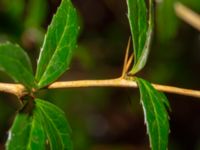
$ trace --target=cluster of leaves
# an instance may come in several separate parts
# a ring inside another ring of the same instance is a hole
[[[9,133],[9,137],[7,141],[6,148],[9,149],[17,149],[21,150],[32,149],[44,149],[48,148],[53,149],[72,149],[72,145],[70,137],[71,132],[65,117],[64,113],[58,108],[52,104],[43,100],[37,98],[33,98],[30,96],[33,90],[38,90],[50,84],[56,80],[62,73],[68,69],[73,49],[74,49],[76,45],[76,41],[78,34],[77,13],[70,0],[63,0],[49,27],[42,46],[39,58],[35,78],[34,76],[30,60],[28,56],[25,52],[20,46],[9,43],[5,43],[0,45],[0,69],[5,72],[9,75],[17,82],[22,83],[26,87],[30,94],[27,99],[31,102],[25,103],[22,109],[18,113],[15,119],[12,127]],[[32,105],[31,101],[33,104],[33,108],[27,105]],[[27,112],[27,108],[29,109]]]
[[[45,37],[38,61],[38,64],[35,77],[34,77],[29,57],[19,46],[10,43],[0,44],[0,69],[12,77],[15,81],[23,84],[27,89],[31,96],[33,89],[38,90],[47,86],[53,82],[68,69],[73,49],[75,48],[78,34],[77,14],[70,0],[62,0],[61,4],[53,18]],[[70,138],[70,129],[62,111],[52,104],[40,99],[29,97],[29,102],[25,103],[23,109],[18,112],[12,127],[9,133],[9,137],[6,145],[7,149],[44,149],[48,148],[53,149],[72,149],[72,144]],[[140,90],[141,100],[145,117],[145,122],[147,125],[147,131],[149,135],[151,148],[154,150],[162,150],[167,149],[169,128],[168,115],[166,108],[169,106],[167,99],[163,93],[159,92],[148,82],[140,78],[134,77],[134,79],[138,84]],[[147,61],[153,29],[153,0],[149,0],[149,10],[144,0],[127,0],[128,8],[128,17],[130,24],[134,48],[134,54],[135,60],[130,74],[134,75],[143,69]],[[34,104],[33,107],[29,107],[31,101]],[[32,108],[32,109],[27,112],[26,108]]]

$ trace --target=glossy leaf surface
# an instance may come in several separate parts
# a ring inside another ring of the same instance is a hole
[[[38,99],[36,99],[36,107],[40,110],[43,122],[43,127],[44,127],[47,138],[49,145],[52,150],[62,149],[71,150],[72,148],[72,144],[70,136],[71,132],[71,130],[65,116],[64,112],[54,105],[48,102]]]
[[[150,45],[151,38],[152,34],[153,22],[153,15],[152,10],[153,4],[152,0],[149,0],[149,9],[148,14],[149,12],[149,17],[147,17],[147,8],[145,2],[145,0],[127,0],[128,10],[128,17],[131,30],[132,37],[133,41],[134,49],[134,64],[131,71],[131,74],[134,74],[140,71],[145,65],[148,57]]]
[[[145,118],[145,122],[147,126],[147,130],[149,137],[152,150],[165,150],[167,149],[168,141],[169,128],[168,113],[165,107],[165,106],[169,106],[168,100],[167,99],[164,94],[159,92],[148,82],[142,79],[136,78],[139,88],[140,91],[141,101],[143,108]]]
[[[36,108],[33,113],[33,116],[30,116],[24,113],[19,113],[16,117],[12,127],[10,131],[9,132],[9,137],[6,145],[6,149],[9,150],[33,150],[37,149],[40,150],[44,150],[45,148],[45,134],[42,122],[41,121],[41,115],[37,108]]]
[[[34,81],[34,77],[32,71],[32,69],[29,57],[28,56],[23,49],[16,45],[9,43],[3,43],[5,44],[0,44],[0,70],[6,73],[11,77],[17,82],[19,82],[25,85],[26,87],[31,88],[35,86]]]
[[[37,70],[36,75],[36,80],[38,83],[39,88],[43,87],[51,83],[57,79],[61,74],[69,68],[70,60],[71,60],[72,50],[76,47],[76,43],[78,32],[77,17],[77,13],[70,0],[62,0],[61,4],[53,18],[53,19],[49,27],[46,35],[44,41],[40,54],[38,62]]]
[[[42,150],[48,149],[55,150],[59,149],[60,150],[64,149],[68,150],[72,150],[72,144],[70,136],[71,132],[71,130],[66,119],[65,120],[65,116],[64,112],[54,105],[48,102],[39,99],[35,99],[35,106],[32,114],[28,115],[24,113],[19,113],[16,117],[12,127],[9,133],[9,138],[6,145],[7,149],[10,150],[16,149],[17,150],[33,150],[37,149]]]

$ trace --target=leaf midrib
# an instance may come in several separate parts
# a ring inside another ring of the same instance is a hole
[[[160,132],[159,128],[160,129],[159,119],[158,121],[157,117],[155,117],[155,119],[157,123],[158,128],[156,128],[158,133],[158,135],[159,141],[158,139],[159,145],[158,143],[160,149],[160,146],[161,142],[160,144],[161,139],[160,134],[161,136]],[[154,113],[158,116],[158,112],[156,111],[155,106],[152,99],[153,98],[151,94],[148,93],[149,96],[151,100],[152,106],[153,104],[153,109]],[[145,83],[144,85],[151,93],[151,89],[147,86],[146,85]],[[142,82],[143,82],[143,81],[142,80]]]
[[[30,129],[28,143],[30,143],[31,143],[31,139],[32,135],[31,137],[32,134],[31,134],[33,131],[34,125],[35,127],[34,121],[35,123],[35,116],[33,115],[32,119],[31,117],[32,121]],[[31,150],[31,146],[32,145],[28,144],[27,147],[28,150]]]
[[[57,133],[61,133],[59,131],[54,124],[52,120],[49,116],[49,114],[48,116],[42,107],[39,107],[41,111],[46,117],[47,118],[48,118],[48,119],[52,126],[57,132]],[[64,144],[61,136],[59,135],[61,134],[57,134],[61,142],[62,146],[62,148],[64,148]],[[41,103],[40,102],[40,104],[41,104]],[[45,119],[45,120],[46,120],[46,119]]]
[[[69,20],[70,16],[69,13],[71,10],[70,6],[69,9],[67,11],[67,18],[65,22],[65,27],[61,37],[57,45],[53,54],[50,58],[48,63],[44,69],[45,70],[41,76],[39,80],[39,84],[41,81],[41,80],[46,73],[46,72],[48,69],[51,63],[51,60],[55,57],[56,53],[60,48],[59,49],[60,45],[61,41],[62,41],[63,37],[64,36],[67,29],[68,29],[68,25],[66,25]],[[61,9],[63,9],[62,7]],[[57,32],[56,33],[57,35]]]

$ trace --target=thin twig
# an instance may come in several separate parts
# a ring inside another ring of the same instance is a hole
[[[121,77],[119,78],[113,79],[97,80],[88,80],[74,81],[60,82],[56,82],[52,84],[48,87],[48,89],[65,88],[75,88],[79,87],[77,88],[86,87],[132,87],[136,88],[137,86],[136,82],[134,82],[123,79]]]
[[[178,17],[179,17],[186,22],[192,26],[200,31],[200,15],[196,13],[182,4],[178,2],[176,4],[175,2],[174,8],[175,6],[175,11]]]
[[[157,90],[162,91],[167,93],[171,93],[176,94],[188,96],[199,98],[200,98],[200,92],[199,90],[195,90],[183,88],[176,87],[172,86],[162,85],[157,84],[153,84],[153,85]]]
[[[5,83],[0,83],[0,91],[6,93],[13,94],[17,96],[19,98],[23,97],[26,93],[26,89],[23,85],[19,84],[15,84]]]
[[[120,87],[125,88],[123,87],[130,88],[138,88],[137,82],[128,80],[120,78],[113,79],[97,80],[88,80],[70,81],[56,82],[48,86],[47,89],[51,89],[68,88],[74,88],[93,87]],[[157,84],[153,84],[153,85],[157,90],[165,92],[170,93],[188,96],[199,98],[200,98],[200,92],[199,90],[195,90],[180,88],[172,86],[161,85]],[[19,97],[19,98],[25,94],[26,93],[26,89],[21,85],[20,84],[16,84],[0,83],[0,91],[3,92],[13,94]]]
[[[117,78],[117,79],[99,80],[90,80],[74,81],[60,82],[56,82],[52,84],[48,87],[48,89],[65,88],[73,88],[90,87],[123,87],[132,88],[136,88],[138,87],[136,82],[134,81],[127,80],[125,79]],[[169,93],[177,94],[182,95],[189,96],[193,97],[200,98],[200,92],[199,90],[195,90],[180,88],[172,86],[161,85],[157,84],[153,84],[153,85],[157,90]]]

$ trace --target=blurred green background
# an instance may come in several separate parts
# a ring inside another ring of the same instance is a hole
[[[61,89],[57,90],[44,90],[37,94],[39,97],[50,101],[58,106],[65,111],[73,132],[74,150],[144,150],[149,149],[148,138],[146,132],[142,110],[137,89],[115,88],[105,88],[100,88]],[[125,50],[130,33],[127,17],[126,0],[72,0],[78,11],[81,29],[78,44],[78,48],[75,50],[71,65],[71,69],[64,74],[59,80],[100,79],[120,77]],[[173,8],[174,0],[156,0],[155,27],[154,38],[148,63],[139,76],[144,78],[152,82],[200,90],[200,32],[193,28],[176,17]],[[37,57],[48,25],[60,2],[59,0],[0,0],[0,42],[11,41],[15,43],[19,43],[28,53],[33,63],[33,67],[36,68]],[[200,150],[200,99],[170,94],[167,94],[172,108],[172,112],[170,112],[170,120],[171,130],[169,142],[169,150]],[[19,106],[15,97],[11,95],[0,93],[0,149],[4,149],[4,144],[7,137],[7,132],[11,125],[16,112]],[[184,4],[196,12],[200,13],[200,0],[179,0]],[[1,72],[0,75],[0,82],[13,82],[7,75]]]

